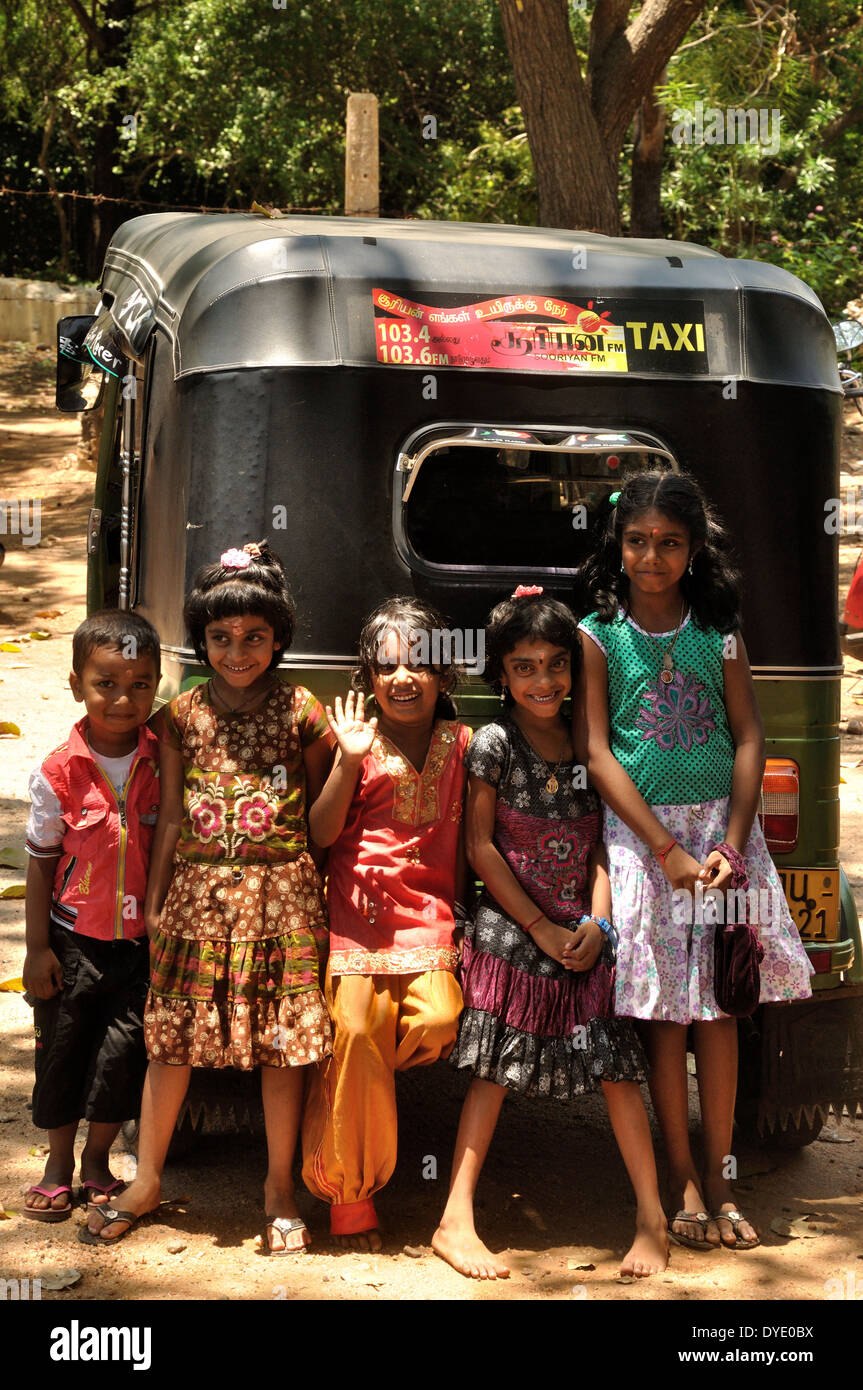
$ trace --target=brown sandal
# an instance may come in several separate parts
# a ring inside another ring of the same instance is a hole
[[[746,1250],[755,1248],[760,1245],[760,1241],[756,1234],[755,1240],[745,1240],[740,1238],[738,1234],[739,1227],[742,1221],[752,1225],[748,1218],[736,1208],[729,1211],[718,1211],[712,1214],[711,1219],[718,1224],[721,1220],[728,1221],[731,1226],[736,1239],[733,1243],[723,1238],[720,1228],[720,1239],[724,1247],[731,1250]]]
[[[683,1247],[702,1252],[714,1250],[719,1247],[707,1240],[707,1228],[712,1218],[705,1212],[691,1213],[681,1209],[668,1223],[667,1232],[670,1240]],[[683,1221],[698,1227],[702,1230],[702,1239],[680,1234],[671,1229],[674,1221]]]

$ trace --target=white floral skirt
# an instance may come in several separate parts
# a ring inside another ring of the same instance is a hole
[[[604,830],[612,892],[613,921],[619,933],[615,1003],[616,1015],[686,1024],[726,1017],[716,1004],[713,988],[714,932],[723,914],[741,910],[723,894],[712,904],[709,894],[690,903],[674,892],[657,859],[619,817],[604,804]],[[762,1003],[810,998],[812,969],[789,910],[757,817],[744,852],[751,890],[757,890],[761,907],[757,929],[765,953],[760,969]],[[702,864],[712,848],[724,840],[729,816],[730,797],[693,805],[652,805],[652,811],[684,849]]]

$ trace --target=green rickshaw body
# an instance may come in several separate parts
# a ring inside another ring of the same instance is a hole
[[[131,219],[108,247],[94,335],[127,361],[109,382],[89,550],[88,605],[120,601],[142,611],[161,631],[165,669],[161,699],[203,675],[182,628],[182,602],[196,568],[226,547],[265,536],[287,564],[300,615],[287,670],[325,701],[345,690],[363,617],[392,593],[415,592],[440,606],[475,673],[460,695],[461,716],[479,725],[496,709],[481,677],[478,642],[489,607],[519,582],[536,583],[573,605],[596,510],[631,471],[654,466],[685,468],[696,476],[733,535],[744,580],[743,630],[764,721],[769,759],[762,809],[766,834],[815,969],[813,1002],[761,1008],[741,1034],[757,1061],[747,1078],[751,1117],[762,1127],[805,1133],[830,1104],[863,1099],[863,958],[856,909],[839,863],[839,724],[841,661],[836,617],[837,539],[827,521],[838,489],[841,394],[831,327],[809,287],[777,267],[723,257],[690,244],[619,239],[544,229],[362,219],[164,214]]]

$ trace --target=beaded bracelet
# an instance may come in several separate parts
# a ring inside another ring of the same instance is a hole
[[[586,915],[581,917],[578,923],[579,926],[587,922],[591,921],[596,923],[607,937],[615,951],[617,950],[619,938],[616,928],[604,917],[592,915]]]

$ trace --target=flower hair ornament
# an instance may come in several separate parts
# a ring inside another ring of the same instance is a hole
[[[251,563],[253,558],[261,554],[260,546],[255,543],[248,543],[243,549],[231,548],[220,555],[220,563],[223,568],[234,569],[246,569]]]
[[[542,586],[538,586],[534,585],[530,586],[518,585],[514,592],[510,596],[512,600],[532,597],[542,595],[544,591]]]

